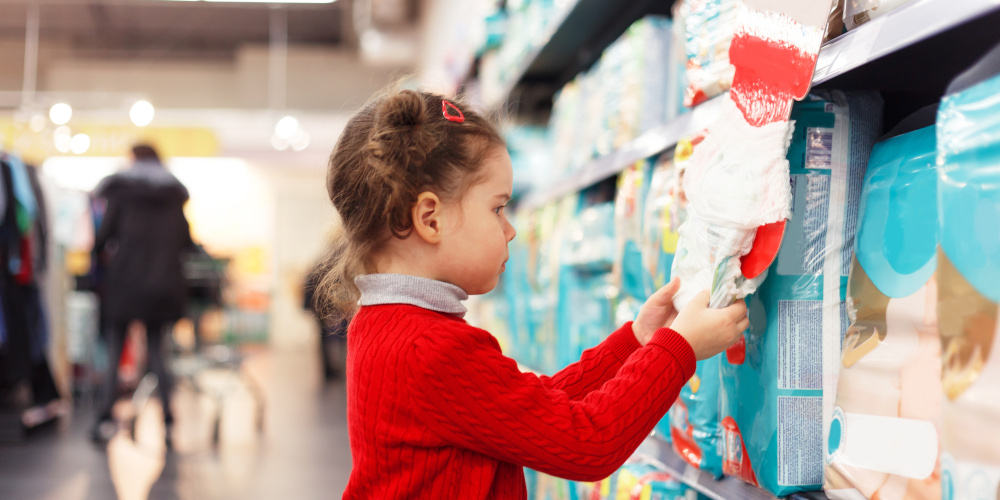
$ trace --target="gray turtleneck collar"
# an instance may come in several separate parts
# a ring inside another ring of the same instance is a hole
[[[389,304],[407,304],[464,318],[467,310],[462,301],[468,299],[468,294],[461,288],[452,284],[427,278],[401,274],[380,273],[356,276],[354,281],[361,293],[359,306],[369,306]]]

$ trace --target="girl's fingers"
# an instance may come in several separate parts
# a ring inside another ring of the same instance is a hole
[[[658,290],[651,296],[649,300],[656,304],[661,305],[669,304],[678,290],[680,285],[680,279],[675,277],[669,283]]]
[[[741,299],[742,300],[738,300],[729,306],[725,308],[734,322],[739,321],[743,318],[747,318],[747,309],[745,301]]]
[[[740,320],[736,325],[740,332],[742,332],[748,329],[750,325],[750,323],[749,318],[744,317],[744,319]]]

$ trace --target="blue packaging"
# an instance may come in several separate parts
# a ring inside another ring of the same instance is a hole
[[[881,99],[875,94],[847,94],[836,92],[811,97],[793,106],[794,136],[788,153],[794,209],[778,254],[759,290],[746,299],[751,323],[742,342],[729,349],[722,363],[721,412],[724,440],[724,471],[758,486],[779,497],[823,487],[824,435],[833,407],[841,341],[847,326],[845,299],[862,184],[869,155],[881,127]]]
[[[1000,402],[1000,47],[996,47],[972,68],[953,83],[939,109],[937,127],[939,176],[938,181],[941,240],[938,258],[938,316],[942,347],[942,381],[945,397],[943,410],[942,497],[946,500],[974,498],[995,498],[1000,486]]]
[[[905,499],[934,498],[940,491],[939,476],[934,474],[938,461],[941,400],[927,395],[940,392],[941,361],[935,302],[938,234],[936,150],[935,127],[928,126],[881,141],[873,149],[864,183],[855,253],[850,274],[847,307],[851,324],[844,338],[835,410],[830,424],[825,476],[825,490],[841,495],[860,495],[866,498],[891,497]],[[872,431],[881,438],[872,440]],[[923,113],[910,117],[923,119]]]
[[[712,474],[717,478],[722,476],[722,430],[719,417],[720,365],[723,355],[719,354],[711,358],[699,361],[694,375],[681,389],[678,399],[669,411],[671,442],[676,453],[690,464]]]

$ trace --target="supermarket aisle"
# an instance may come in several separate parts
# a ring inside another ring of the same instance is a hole
[[[263,351],[252,354],[246,363],[247,370],[262,383],[267,399],[264,435],[257,435],[254,426],[253,399],[241,389],[232,393],[224,406],[218,449],[211,446],[213,404],[181,383],[175,399],[177,419],[173,452],[166,453],[162,445],[163,428],[159,405],[151,402],[138,416],[135,442],[122,432],[112,440],[106,452],[95,447],[88,439],[90,415],[78,416],[71,422],[33,437],[28,445],[0,447],[0,498],[24,500],[107,500],[117,498],[124,500],[219,499],[338,498],[346,485],[351,466],[347,429],[345,388],[342,380],[325,386],[320,381],[319,364],[312,352]]]

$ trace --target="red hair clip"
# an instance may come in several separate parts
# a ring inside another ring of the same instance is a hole
[[[442,100],[442,109],[443,115],[447,120],[458,123],[463,123],[465,119],[464,115],[460,109],[450,102],[446,100]],[[459,114],[456,115],[449,114],[449,107]]]

